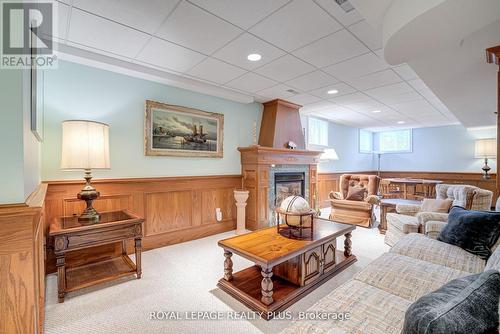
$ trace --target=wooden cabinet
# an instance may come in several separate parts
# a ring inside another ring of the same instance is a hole
[[[0,318],[0,333],[42,333],[44,317],[45,279],[44,262],[45,258],[44,215],[43,203],[45,198],[46,186],[42,185],[30,196],[25,204],[5,205],[0,205],[0,303],[1,307]]]

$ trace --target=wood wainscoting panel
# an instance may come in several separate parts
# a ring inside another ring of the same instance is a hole
[[[236,219],[236,209],[233,197],[233,189],[241,187],[242,181],[241,175],[220,175],[213,176],[138,178],[99,180],[93,180],[93,184],[100,193],[102,198],[95,201],[95,206],[98,211],[111,211],[121,209],[126,209],[140,216],[145,218],[144,226],[145,236],[142,241],[143,251],[168,245],[191,240],[235,229]],[[46,218],[45,231],[53,219],[63,215],[80,214],[83,209],[83,203],[75,197],[82,187],[84,182],[78,181],[49,181],[46,202]],[[91,250],[85,250],[68,253],[66,260],[67,265],[80,265],[112,257],[121,254],[121,247],[117,244],[110,244]],[[50,247],[47,253],[46,271],[52,273],[55,269],[55,258]],[[215,216],[215,208],[220,208],[223,214],[222,222],[217,222]],[[126,248],[132,252],[132,242]],[[49,246],[54,242],[49,240]]]
[[[189,190],[184,191],[173,191],[157,193],[145,193],[145,208],[144,217],[147,222],[145,225],[145,237],[164,233],[181,229],[185,229],[193,226],[192,207],[193,207],[192,198],[193,192]]]

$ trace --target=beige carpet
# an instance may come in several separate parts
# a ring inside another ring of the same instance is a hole
[[[269,321],[259,320],[150,320],[150,313],[156,311],[218,311],[222,312],[250,310],[216,287],[217,282],[223,274],[223,252],[217,245],[218,240],[232,236],[233,231],[206,238],[153,250],[143,253],[143,279],[125,279],[118,283],[103,285],[74,293],[70,293],[63,304],[57,303],[57,278],[54,274],[47,277],[45,333],[238,333],[277,333],[289,325],[289,321],[276,319]],[[356,263],[318,288],[288,309],[292,312],[304,311],[325,295],[350,278],[363,267],[388,249],[377,229],[357,228],[353,233],[353,253],[359,258]],[[235,272],[253,264],[248,261],[235,255],[233,259]]]

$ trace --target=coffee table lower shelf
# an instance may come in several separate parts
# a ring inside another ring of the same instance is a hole
[[[273,285],[273,301],[269,306],[261,302],[261,280],[262,282],[261,268],[256,265],[232,274],[232,280],[228,281],[223,278],[219,280],[218,287],[254,311],[261,313],[264,319],[269,320],[273,318],[274,314],[284,310],[296,302],[357,260],[355,255],[351,255],[346,258],[342,252],[337,251],[337,258],[338,264],[327,272],[318,277],[318,279],[304,286],[300,286],[273,275],[272,279]]]

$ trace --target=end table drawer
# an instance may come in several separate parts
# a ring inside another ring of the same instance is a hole
[[[65,235],[57,236],[55,238],[55,251],[68,250],[95,246],[131,238],[130,239],[142,236],[142,225],[140,224],[136,224],[125,226],[120,226],[77,232]]]

